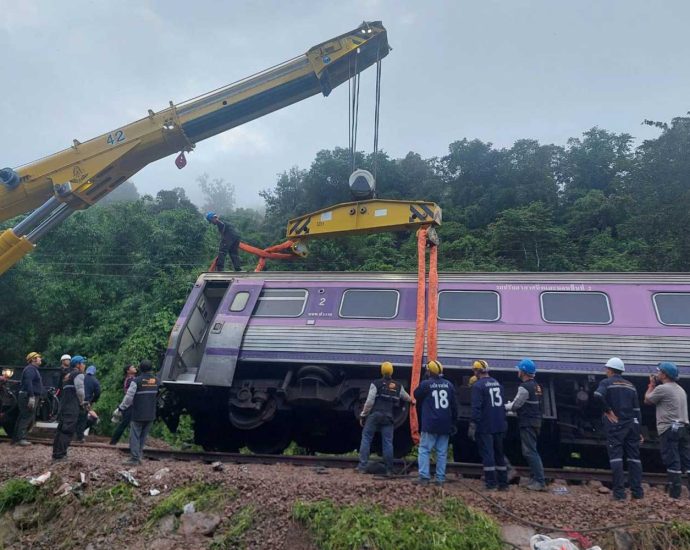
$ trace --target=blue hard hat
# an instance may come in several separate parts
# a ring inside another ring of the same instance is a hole
[[[529,375],[534,375],[536,372],[536,366],[532,360],[528,358],[523,358],[516,366],[515,368]]]
[[[658,370],[664,373],[672,379],[677,381],[679,374],[678,367],[674,363],[670,362],[662,362],[657,366]]]
[[[71,367],[76,367],[78,364],[85,363],[85,359],[83,356],[77,355],[71,359],[70,364]]]
[[[208,222],[209,220],[209,223],[212,219],[212,218],[216,217],[216,213],[212,211],[208,211],[205,216]]]
[[[91,366],[87,367],[86,372],[87,375],[95,375],[96,371],[96,366],[94,365],[89,365]]]

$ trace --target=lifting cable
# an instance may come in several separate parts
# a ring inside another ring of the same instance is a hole
[[[354,74],[352,70],[352,58],[349,62],[348,104],[348,122],[349,144],[351,164],[351,171],[354,172],[356,168],[356,152],[357,142],[358,120],[360,81],[360,74],[358,71],[358,53],[354,60]]]
[[[417,300],[415,328],[415,339],[410,384],[410,395],[413,395],[420,382],[424,352],[425,322],[427,318],[426,295],[426,254],[428,227],[422,227],[417,234],[418,271],[417,288]],[[438,284],[437,261],[437,246],[432,243],[430,248],[428,321],[427,348],[427,360],[436,360],[437,356],[437,296]],[[409,417],[411,440],[416,444],[420,443],[419,428],[416,404],[410,406]]]
[[[259,272],[263,270],[266,264],[266,259],[283,260],[288,260],[295,259],[295,255],[291,253],[280,252],[292,247],[294,243],[290,240],[262,249],[261,249],[240,241],[239,248],[244,251],[259,257],[259,261],[254,270],[255,272]],[[217,255],[209,267],[208,271],[212,272],[216,271],[217,259]]]
[[[380,106],[381,72],[380,43],[377,50],[376,71],[376,84],[375,101],[374,124],[373,168],[374,179],[376,180],[377,174],[378,149],[379,127]]]

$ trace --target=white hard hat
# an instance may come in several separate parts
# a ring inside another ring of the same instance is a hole
[[[67,360],[71,360],[71,356],[68,354],[63,354],[60,359],[60,361]]]
[[[608,368],[610,368],[621,372],[625,372],[625,368],[624,363],[621,359],[617,357],[613,357],[607,361],[606,366]]]

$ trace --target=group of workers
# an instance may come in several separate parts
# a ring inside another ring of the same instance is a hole
[[[458,409],[455,386],[443,376],[443,367],[439,361],[433,360],[426,365],[426,376],[410,397],[401,384],[392,378],[394,367],[389,361],[381,365],[382,378],[372,383],[360,417],[363,429],[357,471],[368,472],[371,443],[377,431],[381,433],[385,473],[390,475],[393,470],[394,409],[401,401],[416,404],[421,423],[418,457],[418,478],[414,481],[422,486],[431,483],[430,460],[432,452],[436,453],[435,484],[444,484],[449,440],[457,431]],[[471,389],[471,416],[467,436],[476,443],[483,465],[484,481],[486,490],[508,491],[508,472],[510,465],[504,453],[503,444],[508,427],[507,414],[516,414],[522,454],[529,467],[531,477],[525,488],[534,491],[544,491],[546,485],[543,465],[537,446],[542,420],[542,389],[535,378],[537,369],[534,361],[525,357],[516,366],[520,383],[513,401],[505,401],[503,385],[490,375],[488,362],[481,360],[474,361],[472,366]],[[623,460],[627,458],[630,490],[634,499],[643,498],[640,446],[643,440],[641,433],[641,413],[637,390],[633,384],[621,376],[625,371],[624,361],[615,357],[606,362],[606,377],[593,393],[602,411],[602,418],[613,481],[613,498],[620,501],[626,499]],[[668,472],[668,494],[673,498],[680,498],[683,471],[690,477],[690,442],[687,395],[678,383],[679,373],[677,366],[669,361],[658,364],[656,375],[651,375],[644,399],[645,404],[656,406],[656,421],[661,447],[661,455]]]
[[[54,462],[64,461],[73,438],[83,443],[86,429],[98,422],[98,416],[92,407],[101,395],[100,383],[96,377],[96,367],[92,365],[87,368],[85,358],[80,355],[71,356],[65,353],[61,358],[61,365],[56,395],[59,400],[58,423],[53,443],[52,458]],[[156,415],[156,397],[158,393],[158,384],[150,361],[143,360],[138,369],[132,365],[125,366],[124,397],[112,415],[112,422],[117,425],[110,442],[114,446],[126,428],[130,426],[130,457],[127,464],[141,464],[145,442]],[[38,401],[45,393],[39,368],[42,362],[41,354],[32,351],[26,357],[27,364],[22,372],[17,400],[18,414],[12,441],[19,446],[28,446],[27,434],[34,422]]]

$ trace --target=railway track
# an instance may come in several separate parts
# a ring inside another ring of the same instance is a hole
[[[318,455],[314,456],[298,455],[279,455],[189,451],[154,448],[147,448],[144,454],[147,459],[154,460],[196,461],[210,464],[216,462],[228,464],[286,464],[303,467],[331,469],[354,469],[358,463],[358,458],[349,456]],[[552,480],[563,480],[570,483],[582,483],[590,481],[611,482],[611,474],[609,470],[574,468],[545,468],[545,478]],[[461,476],[479,478],[482,474],[482,465],[473,463],[447,462],[447,473]],[[105,443],[88,442],[79,444],[75,442],[74,446],[99,449],[118,450],[124,454],[129,452],[127,447],[115,447]],[[643,481],[652,485],[664,485],[668,478],[664,473],[644,472]],[[413,472],[417,461],[397,459],[394,464],[400,472]],[[43,445],[52,445],[52,440],[41,438],[30,438],[31,443]],[[514,468],[519,476],[529,475],[528,468],[518,466]],[[0,441],[9,442],[9,438],[0,437]]]

